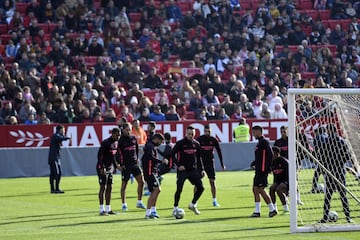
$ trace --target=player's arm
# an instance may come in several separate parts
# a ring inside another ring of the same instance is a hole
[[[200,169],[199,170],[203,172],[204,171],[204,167],[201,155],[201,148],[199,143],[197,146],[196,157],[197,159],[197,163],[199,164],[197,164]]]
[[[97,169],[99,169],[100,173],[100,174],[104,175],[105,174],[104,170],[105,166],[103,162],[103,160],[104,144],[102,143],[98,151],[97,157],[98,161],[97,165]]]
[[[124,160],[122,147],[120,142],[119,141],[117,152],[117,156],[118,156],[116,160],[118,161],[117,167],[119,170],[123,170],[124,164]]]
[[[223,158],[222,153],[219,142],[218,141],[216,138],[214,138],[215,142],[215,147],[218,154],[221,166],[224,171],[226,168],[223,162]]]
[[[135,146],[136,155],[138,158],[139,154],[139,146],[137,140]],[[136,139],[136,138],[135,137],[135,139]]]
[[[180,171],[179,167],[185,168],[183,167],[185,166],[181,165],[178,153],[180,151],[179,142],[177,142],[172,150],[171,154],[173,161],[173,162]],[[183,168],[182,170],[184,170]]]

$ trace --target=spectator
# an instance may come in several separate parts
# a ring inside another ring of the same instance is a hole
[[[276,103],[274,109],[275,110],[271,112],[271,119],[287,119],[287,114],[285,110],[281,105],[280,103]]]
[[[114,111],[112,108],[109,108],[106,112],[106,114],[103,120],[105,122],[111,122],[115,123],[117,121],[115,112]]]
[[[181,22],[183,17],[182,14],[181,9],[175,4],[174,0],[170,0],[168,6],[166,8],[166,16],[170,23],[179,22]]]
[[[178,121],[180,120],[180,116],[179,115],[176,111],[176,106],[172,104],[169,107],[168,111],[165,115],[166,120],[169,121]]]
[[[204,106],[208,107],[209,106],[213,106],[217,107],[220,103],[218,97],[214,94],[214,90],[211,88],[210,87],[207,91],[207,93],[204,97],[203,95],[202,101]]]
[[[158,121],[164,121],[166,120],[165,115],[165,114],[161,112],[161,107],[157,105],[154,108],[153,112],[151,113],[150,114],[150,120],[153,121],[157,122]]]
[[[252,104],[248,99],[246,95],[246,94],[243,93],[242,95],[241,93],[239,105],[241,107],[242,115],[243,117],[248,118],[255,118],[254,111]]]
[[[239,105],[235,106],[235,111],[231,117],[231,119],[234,119],[239,120],[243,118],[241,107],[242,106]]]
[[[271,110],[269,108],[267,103],[263,103],[262,106],[260,116],[257,118],[262,119],[271,119]]]
[[[218,119],[221,120],[230,120],[230,118],[228,114],[226,114],[226,112],[224,108],[220,108],[218,115]]]
[[[157,71],[155,67],[153,67],[152,69],[151,67],[150,74],[146,77],[144,79],[144,88],[157,89],[159,89],[163,87],[163,83],[161,78],[157,73]]]

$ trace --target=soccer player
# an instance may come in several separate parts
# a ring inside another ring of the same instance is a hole
[[[286,159],[288,160],[288,128],[285,126],[281,126],[280,130],[281,132],[281,137],[274,142],[274,146],[279,147],[281,151],[280,150],[280,155]],[[298,205],[302,205],[305,204],[301,201],[301,197],[300,193],[297,187],[297,203]],[[303,153],[299,155],[301,156],[297,158],[297,166],[298,172],[300,169],[300,159],[301,161],[304,157]]]
[[[289,211],[287,200],[286,198],[288,194],[289,188],[289,182],[288,165],[288,161],[285,157],[281,156],[281,150],[279,147],[275,146],[272,148],[273,152],[273,159],[271,167],[274,178],[273,184],[271,185],[270,190],[270,197],[275,207],[276,205],[276,198],[275,193],[277,193],[282,204],[284,213],[288,213]]]
[[[317,159],[321,159],[323,156],[325,149],[325,145],[328,144],[328,137],[327,132],[325,127],[322,126],[315,130],[315,137],[313,143],[315,152],[314,152]],[[315,169],[312,181],[312,187],[310,191],[310,193],[320,193],[320,191],[317,187],[320,176],[322,174],[322,170],[320,166],[316,163],[315,164]],[[303,134],[298,135],[303,136]],[[304,138],[306,138],[305,137],[301,137]]]
[[[111,132],[111,136],[106,139],[102,141],[101,145],[98,151],[97,158],[98,159],[96,167],[97,172],[100,186],[98,197],[99,197],[100,211],[100,215],[117,214],[111,210],[111,204],[110,206],[112,188],[113,180],[113,176],[112,174],[116,172],[117,163],[116,160],[116,154],[118,145],[118,141],[120,137],[120,128],[113,128]],[[104,206],[104,194],[105,198],[106,208]]]
[[[165,133],[164,135],[165,143],[165,147],[163,151],[162,152],[159,148],[158,151],[158,153],[164,158],[169,160],[168,164],[160,164],[159,167],[159,174],[160,176],[163,175],[169,172],[173,167],[172,154],[172,150],[174,146],[172,142],[171,144],[171,134],[169,133]],[[162,178],[161,177],[159,178],[160,184],[162,179]]]
[[[63,125],[57,125],[55,134],[51,137],[49,152],[48,157],[48,163],[50,167],[50,172],[49,179],[50,183],[51,193],[56,194],[63,194],[64,192],[59,188],[61,177],[62,172],[61,171],[61,160],[60,156],[61,144],[62,142],[70,139],[69,137],[65,136],[65,129]]]
[[[155,134],[156,122],[152,121],[149,121],[148,123],[147,136],[146,143],[149,142],[151,142],[152,136]],[[145,181],[144,188],[144,196],[148,196],[151,195],[151,192],[150,192],[146,183]],[[158,177],[160,180],[160,182],[162,178],[160,174]]]
[[[328,217],[332,196],[335,191],[339,192],[341,202],[342,202],[343,209],[347,222],[353,223],[350,213],[349,203],[346,194],[346,176],[345,165],[348,160],[351,160],[351,155],[348,147],[345,141],[337,132],[336,126],[333,124],[328,124],[328,136],[323,147],[323,158],[321,158],[321,162],[324,167],[325,168],[323,172],[325,181],[325,191],[323,211],[323,218],[318,222],[325,223],[329,221]]]
[[[281,126],[280,129],[281,134],[281,138],[275,140],[274,145],[275,146],[279,147],[281,150],[281,156],[287,159],[288,159],[288,130],[286,126]]]
[[[174,195],[174,209],[173,214],[176,212],[180,198],[183,187],[186,179],[188,179],[192,185],[196,186],[196,191],[194,191],[194,195],[192,200],[188,207],[191,210],[199,216],[200,212],[197,208],[197,202],[204,190],[204,187],[201,178],[205,174],[201,158],[200,151],[201,151],[199,142],[194,139],[195,134],[195,130],[193,126],[188,126],[186,130],[186,137],[178,141],[177,141],[172,151],[172,158],[177,167],[177,187],[176,191]],[[198,162],[201,162],[199,165]],[[201,172],[201,175],[198,173]],[[196,168],[200,167],[200,169]]]
[[[158,197],[161,190],[160,188],[160,184],[157,177],[158,173],[158,168],[157,166],[159,163],[168,164],[169,160],[165,158],[161,161],[158,157],[157,147],[163,143],[164,137],[162,134],[157,133],[152,136],[152,140],[147,142],[144,148],[144,153],[142,157],[142,165],[144,173],[144,177],[147,184],[148,188],[151,193],[148,199],[146,213],[145,218],[149,219],[150,218],[160,218],[156,210],[156,202]]]
[[[271,147],[269,141],[264,138],[263,134],[263,130],[261,126],[255,125],[257,126],[252,127],[252,132],[254,137],[258,140],[258,144],[256,145],[255,154],[255,159],[251,166],[255,168],[255,174],[253,182],[253,191],[255,203],[255,210],[250,217],[260,217],[260,207],[261,209],[260,195],[264,200],[269,208],[269,217],[273,217],[277,215],[277,211],[274,206],[269,195],[265,190],[268,184],[268,174],[271,170],[271,164],[273,156],[272,148]]]
[[[218,141],[215,137],[211,136],[211,129],[209,125],[205,125],[204,128],[204,134],[198,137],[197,140],[200,144],[201,148],[201,157],[204,167],[204,169],[209,180],[211,188],[211,191],[213,199],[213,206],[216,207],[220,207],[220,205],[217,201],[216,196],[215,171],[214,160],[214,148],[217,151],[222,169],[224,170],[226,169],[223,162],[222,154],[220,146]],[[198,169],[202,169],[199,166]]]
[[[126,190],[127,184],[130,178],[130,174],[133,174],[138,184],[137,192],[138,198],[136,207],[139,208],[146,209],[142,201],[142,194],[144,182],[143,175],[142,171],[139,165],[138,159],[139,147],[135,136],[131,135],[132,127],[130,123],[125,123],[123,129],[122,134],[118,142],[119,166],[118,167],[122,173],[121,195],[122,205],[122,211],[127,211],[128,210],[126,202]]]

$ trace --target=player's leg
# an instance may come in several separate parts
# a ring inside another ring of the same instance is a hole
[[[321,172],[321,166],[320,168],[317,164],[315,167],[315,169],[312,181],[312,188],[310,192],[313,193],[317,193],[319,192],[317,188],[317,186]]]
[[[144,217],[149,218],[159,218],[159,216],[156,209],[156,205],[157,199],[161,191],[159,182],[157,177],[153,175],[146,177],[146,180],[149,190],[151,193],[148,199],[147,203],[146,216]]]
[[[136,165],[131,168],[131,172],[135,178],[135,181],[136,179],[138,185],[137,188],[137,202],[136,207],[139,208],[146,209],[146,208],[142,201],[142,197],[144,184],[144,178],[143,173],[140,167],[141,166]]]
[[[60,194],[63,193],[65,192],[60,189],[60,182],[62,173],[61,170],[61,165],[57,162],[55,162],[56,170],[55,185],[55,192]]]
[[[268,174],[266,173],[259,173],[258,176],[258,181],[257,190],[259,194],[264,200],[268,206],[269,208],[269,217],[273,217],[273,216],[277,215],[277,211],[274,205],[271,200],[270,196],[269,195],[265,190],[265,186],[266,188],[268,184],[267,177],[268,179]]]
[[[50,185],[51,193],[55,193],[55,186],[56,170],[56,166],[54,162],[53,162],[49,164],[50,170],[49,181]]]
[[[215,178],[216,180],[215,168],[213,164],[209,165],[204,166],[206,174],[208,177],[210,185],[212,197],[213,199],[213,206],[216,207],[220,207],[220,205],[217,201],[217,192]]]
[[[106,176],[101,174],[100,173],[98,169],[97,168],[99,186],[98,200],[99,198],[100,215],[107,215],[106,210],[105,212],[104,201],[104,195],[106,187]]]
[[[105,209],[108,214],[117,214],[116,212],[112,211],[111,206],[111,197],[112,191],[113,177],[112,173],[107,173],[106,175],[107,181],[106,181],[105,198],[105,202],[106,204]]]
[[[189,174],[185,171],[178,171],[177,174],[177,179],[176,184],[177,186],[176,191],[174,195],[174,208],[177,208],[178,206],[178,205],[185,181],[187,179],[188,175]]]
[[[333,179],[325,174],[325,192],[324,197],[323,214],[323,218],[318,222],[323,223],[328,222],[328,216],[330,209],[331,202],[332,196],[334,192],[335,188],[335,183]]]
[[[128,210],[126,200],[126,190],[127,184],[130,178],[130,173],[129,169],[125,168],[126,169],[123,169],[121,173],[122,175],[122,180],[120,192],[122,203],[122,209],[123,211],[127,211]]]
[[[197,202],[201,196],[204,191],[204,188],[203,183],[201,179],[201,174],[200,176],[199,172],[195,169],[189,173],[189,181],[194,185],[196,190],[194,193],[193,198],[190,204],[189,205],[189,209],[193,211],[195,214],[199,215],[200,213],[200,212],[197,208]]]
[[[350,216],[350,209],[348,199],[346,195],[346,189],[345,189],[339,184],[338,183],[336,187],[339,193],[341,202],[342,202],[343,210],[345,216],[347,221],[350,223],[353,223],[353,221]],[[344,173],[344,175],[340,176],[339,180],[341,181],[344,186],[346,186],[345,175]]]
[[[276,189],[278,186],[278,184],[277,183],[273,183],[270,187],[269,192],[270,197],[272,202],[273,202],[274,206],[276,203]]]
[[[280,183],[275,190],[282,204],[284,213],[288,213],[289,211],[289,209],[286,196],[288,195],[288,185],[285,183]]]

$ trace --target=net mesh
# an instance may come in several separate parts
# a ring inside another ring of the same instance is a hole
[[[358,159],[360,159],[360,97],[357,95],[323,95],[319,96],[309,95],[296,95],[296,156],[298,168],[297,184],[303,205],[298,205],[298,212],[297,221],[298,226],[309,226],[326,227],[338,224],[347,225],[352,220],[360,224],[360,204],[359,166]],[[328,217],[335,211],[338,219],[335,223]],[[319,224],[319,220],[323,220],[324,224]]]

